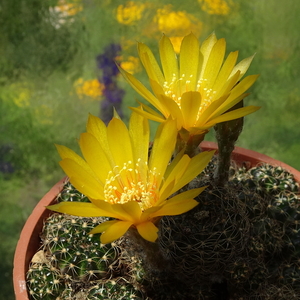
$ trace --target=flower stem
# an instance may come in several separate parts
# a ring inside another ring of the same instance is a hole
[[[217,124],[214,128],[215,129],[219,152],[218,157],[217,167],[214,175],[215,183],[219,186],[224,186],[228,181],[231,162],[231,154],[234,149],[235,142],[236,142],[242,130],[243,126],[243,117],[237,119]],[[243,100],[237,104],[229,110],[232,110],[243,107]]]
[[[135,228],[130,228],[128,232],[130,236],[130,239],[138,246],[142,247],[143,251],[144,252],[140,254],[144,265],[144,268],[149,271],[153,272],[165,272],[170,266],[169,262],[163,256],[158,243],[156,242],[150,242],[141,237],[140,235]]]

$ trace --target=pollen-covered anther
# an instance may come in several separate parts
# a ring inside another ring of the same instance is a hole
[[[152,206],[153,202],[156,196],[156,176],[157,178],[156,168],[153,168],[153,170],[149,170],[146,162],[142,163],[140,159],[138,159],[134,166],[132,162],[125,163],[121,169],[115,166],[114,171],[118,170],[118,174],[114,174],[111,172],[109,172],[104,189],[105,199],[109,202],[113,204],[124,204],[130,201],[136,201],[140,206],[142,210],[144,210]],[[146,179],[141,173],[147,174]]]

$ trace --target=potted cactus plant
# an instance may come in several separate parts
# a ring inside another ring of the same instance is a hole
[[[244,106],[245,93],[257,79],[256,75],[244,76],[253,58],[244,59],[236,65],[237,52],[230,53],[224,62],[225,41],[212,34],[200,45],[195,36],[191,34],[184,38],[181,47],[179,65],[170,40],[164,35],[160,42],[161,69],[149,48],[142,43],[138,44],[139,55],[149,77],[152,93],[132,75],[120,69],[129,84],[158,110],[157,111],[143,104],[133,109],[128,128],[116,113],[107,126],[97,117],[89,116],[86,133],[81,134],[79,142],[83,158],[68,148],[58,145],[57,149],[62,159],[60,164],[69,178],[50,198],[46,208],[54,212],[44,220],[44,226],[38,230],[42,244],[28,266],[27,283],[19,280],[15,285],[16,289],[23,288],[23,299],[145,299],[152,300],[179,299],[242,300],[251,299],[300,299],[299,232],[300,213],[299,190],[299,172],[288,166],[262,155],[238,148],[234,146],[243,126],[243,117],[257,110],[255,106]],[[150,130],[147,118],[160,122],[153,143],[149,143]],[[202,142],[211,126],[215,128],[217,144]]]

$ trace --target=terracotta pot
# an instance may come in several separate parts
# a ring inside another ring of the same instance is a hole
[[[13,281],[16,300],[29,300],[26,284],[26,274],[28,270],[30,261],[41,245],[40,242],[40,234],[42,230],[44,221],[52,212],[48,210],[45,207],[51,204],[62,189],[66,178],[63,178],[51,188],[49,192],[42,198],[36,206],[27,220],[22,230],[16,249],[14,258]]]
[[[29,300],[26,285],[26,274],[28,270],[29,264],[33,256],[40,246],[40,241],[39,236],[42,229],[44,220],[52,213],[44,207],[50,205],[55,199],[58,194],[63,188],[63,184],[66,179],[66,177],[57,183],[41,200],[34,209],[32,213],[25,224],[20,236],[20,238],[15,251],[13,277],[16,300]],[[294,175],[296,180],[300,183],[300,172],[286,164],[254,151],[249,150],[238,147],[236,147],[232,155],[232,159],[235,160],[238,165],[246,164],[247,167],[253,167],[259,163],[264,162],[276,166],[280,166]],[[217,144],[212,142],[203,142],[200,147],[204,150],[208,150],[217,149]]]

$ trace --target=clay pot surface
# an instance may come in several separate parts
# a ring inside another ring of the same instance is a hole
[[[19,240],[16,249],[14,259],[13,279],[15,295],[17,300],[29,300],[26,284],[26,274],[28,270],[30,261],[41,245],[40,238],[40,234],[43,228],[44,220],[52,213],[45,207],[51,204],[62,189],[66,178],[63,178],[51,188],[49,192],[45,194],[36,206],[27,220],[21,232]]]
[[[16,300],[29,300],[26,285],[26,274],[28,270],[30,261],[41,245],[40,240],[40,233],[41,233],[44,221],[51,213],[51,212],[44,207],[49,205],[55,200],[57,195],[61,192],[66,178],[64,178],[53,186],[49,192],[43,197],[34,209],[32,213],[27,220],[23,228],[15,251],[14,262],[13,277]],[[244,165],[248,168],[253,167],[260,163],[266,163],[275,166],[280,166],[293,174],[298,183],[300,180],[300,171],[299,171],[288,165],[265,155],[257,152],[239,147],[236,147],[232,154],[232,159],[240,166]],[[218,149],[217,144],[213,142],[201,142],[201,148],[205,151]]]

